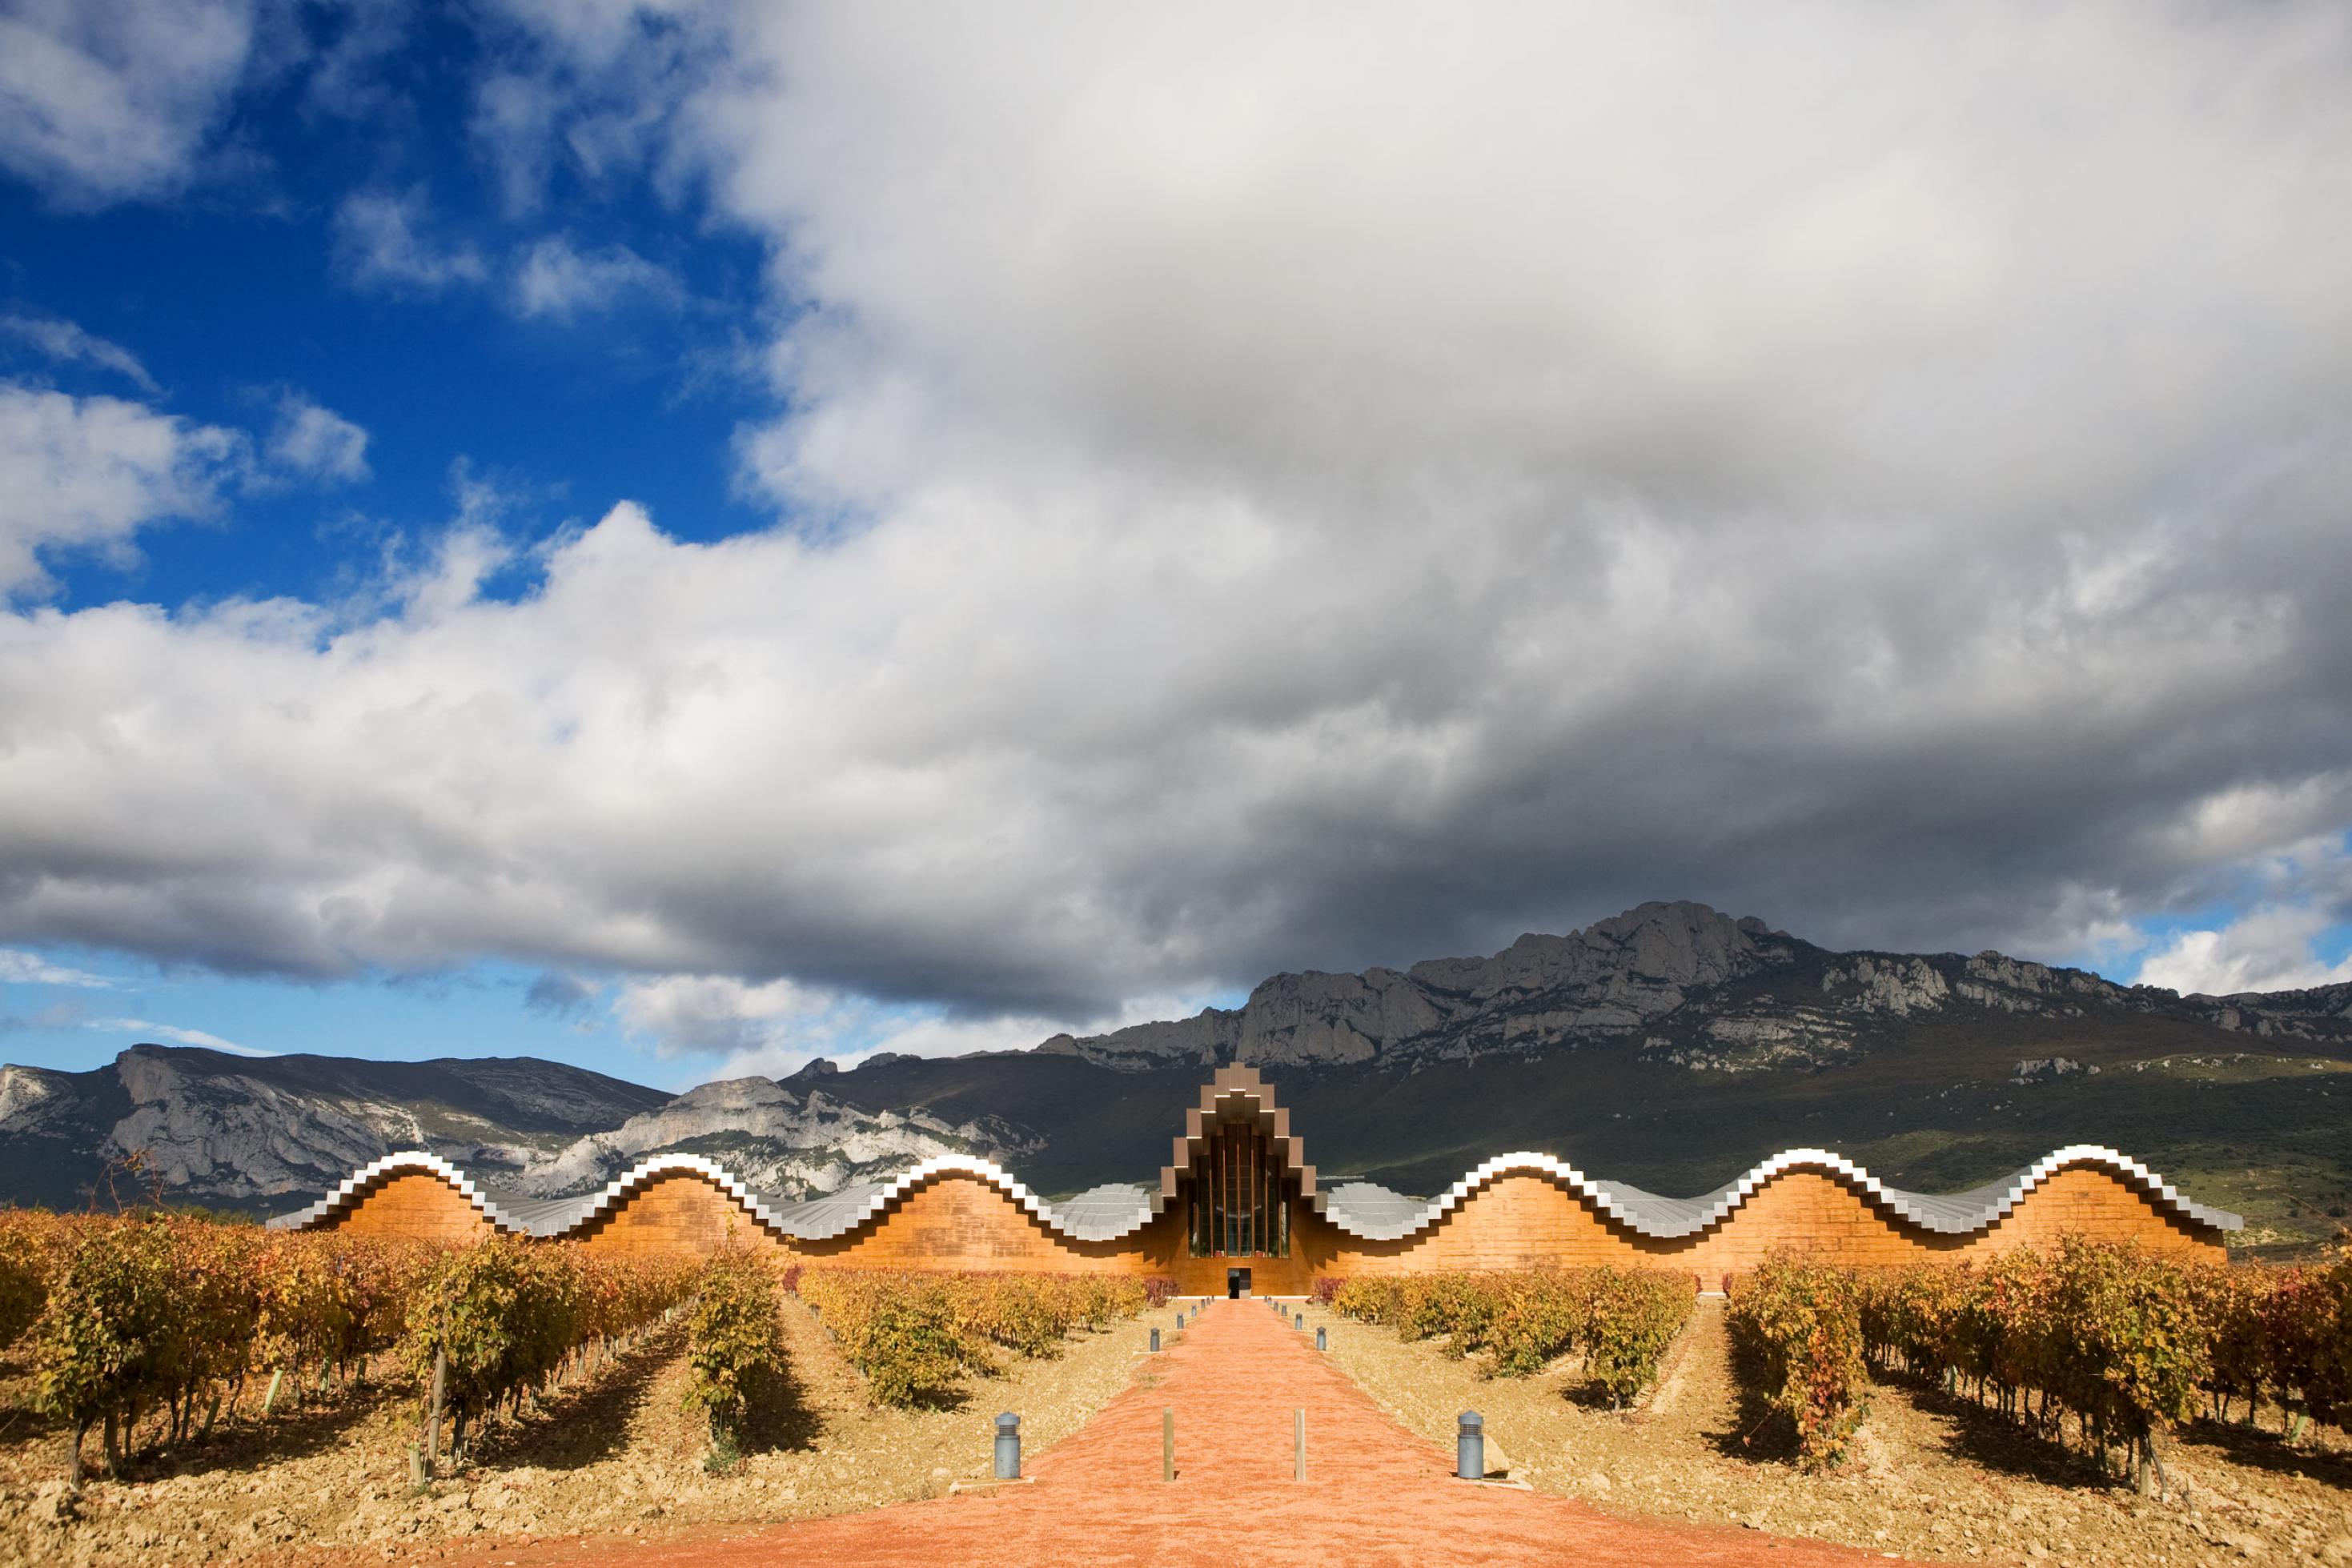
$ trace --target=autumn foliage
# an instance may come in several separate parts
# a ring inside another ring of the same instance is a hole
[[[1769,1404],[1794,1424],[1800,1466],[1815,1470],[1839,1462],[1866,1410],[1867,1376],[1860,1317],[1861,1286],[1853,1272],[1778,1253],[1741,1282],[1730,1304],[1728,1324],[1744,1379],[1763,1393]]]
[[[492,1413],[518,1413],[527,1396],[604,1357],[688,1299],[696,1280],[695,1268],[681,1259],[605,1254],[575,1243],[532,1241],[505,1236],[437,1252],[406,1297],[404,1350],[422,1387],[428,1388],[437,1367],[444,1385],[443,1412],[453,1421],[453,1448],[463,1453],[468,1430]]]
[[[992,1274],[811,1269],[804,1271],[797,1287],[851,1363],[866,1375],[873,1396],[882,1404],[905,1407],[950,1396],[967,1375],[988,1373],[999,1350],[1032,1359],[1055,1356],[1075,1328],[1099,1329],[1144,1311],[1149,1300],[1143,1281],[1108,1275]]]
[[[1349,1280],[1335,1283],[1328,1297],[1334,1309],[1349,1317],[1388,1324],[1408,1339],[1444,1337],[1445,1353],[1459,1356],[1485,1353],[1499,1375],[1527,1376],[1570,1351],[1581,1353],[1586,1381],[1620,1406],[1654,1379],[1665,1352],[1690,1314],[1694,1293],[1688,1275],[1595,1268],[1503,1272],[1456,1272]]]
[[[259,1404],[304,1402],[365,1377],[371,1364],[396,1364],[427,1376],[438,1354],[444,1358],[446,1411],[463,1427],[594,1359],[683,1300],[694,1279],[688,1265],[594,1255],[572,1244],[529,1243],[509,1238],[452,1249],[329,1232],[283,1233],[155,1209],[112,1215],[0,1214],[0,1335],[28,1340],[36,1405],[70,1425],[75,1471],[92,1427],[100,1428],[110,1471],[142,1440],[171,1448],[204,1437],[220,1417]]]
[[[741,1249],[727,1248],[710,1257],[694,1280],[694,1306],[688,1320],[688,1354],[690,1378],[686,1398],[688,1406],[707,1412],[715,1445],[731,1445],[747,1415],[788,1364],[779,1319],[779,1277],[764,1258]]]

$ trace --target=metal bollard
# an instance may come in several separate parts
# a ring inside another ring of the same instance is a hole
[[[1457,1431],[1457,1478],[1482,1480],[1486,1472],[1484,1455],[1483,1417],[1475,1412],[1465,1411],[1459,1414]]]
[[[1307,1329],[1307,1323],[1302,1311],[1296,1314],[1296,1326],[1301,1333]]]
[[[994,1479],[1001,1480],[1019,1479],[1021,1473],[1019,1416],[1007,1411],[995,1417]]]
[[[1157,1327],[1152,1327],[1150,1332],[1150,1349],[1151,1353],[1159,1353],[1161,1347],[1161,1331]]]
[[[1316,1330],[1315,1338],[1316,1349],[1319,1352],[1327,1352],[1328,1347],[1328,1343],[1327,1330],[1323,1327],[1318,1326]]]

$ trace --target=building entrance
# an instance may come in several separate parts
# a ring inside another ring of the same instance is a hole
[[[1188,1226],[1191,1255],[1197,1258],[1246,1256],[1286,1258],[1290,1255],[1289,1199],[1297,1187],[1297,1176],[1284,1170],[1276,1140],[1249,1122],[1229,1122],[1215,1126],[1190,1170]]]
[[[1236,1300],[1249,1297],[1251,1293],[1251,1270],[1247,1268],[1229,1268],[1227,1271],[1228,1298]]]

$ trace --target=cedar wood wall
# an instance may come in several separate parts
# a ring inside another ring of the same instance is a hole
[[[1302,1294],[1317,1276],[1608,1263],[1687,1270],[1707,1281],[1751,1268],[1773,1247],[1801,1247],[1838,1263],[1874,1267],[1927,1260],[1959,1261],[2074,1234],[2221,1260],[2221,1234],[2160,1210],[2138,1190],[2097,1166],[2074,1166],[2055,1173],[1990,1228],[1965,1237],[1938,1236],[1899,1219],[1838,1177],[1811,1170],[1783,1173],[1698,1236],[1668,1242],[1639,1236],[1606,1218],[1572,1190],[1546,1176],[1506,1175],[1479,1188],[1435,1223],[1402,1241],[1371,1242],[1348,1235],[1293,1197],[1290,1258],[1190,1258],[1177,1205],[1116,1243],[1076,1243],[1049,1229],[993,1185],[972,1176],[945,1174],[912,1190],[850,1235],[817,1242],[781,1241],[709,1180],[670,1173],[650,1181],[582,1234],[587,1245],[618,1249],[706,1251],[732,1239],[779,1247],[808,1262],[873,1268],[1167,1274],[1185,1294],[1223,1294],[1228,1264],[1249,1267],[1256,1293]],[[465,1242],[491,1233],[480,1212],[438,1176],[412,1171],[391,1177],[329,1224],[368,1234]]]

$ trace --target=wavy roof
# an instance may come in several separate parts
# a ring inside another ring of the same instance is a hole
[[[1404,1239],[1435,1224],[1480,1187],[1506,1176],[1532,1175],[1557,1181],[1632,1231],[1663,1240],[1692,1236],[1717,1223],[1777,1177],[1794,1170],[1832,1175],[1906,1221],[1935,1233],[1961,1236],[1990,1227],[2060,1169],[2086,1166],[2105,1169],[2162,1207],[2199,1225],[2231,1231],[2243,1228],[2240,1216],[2193,1202],[2137,1160],[2100,1145],[2074,1145],[2055,1151],[2007,1178],[1957,1195],[1926,1195],[1889,1187],[1853,1162],[1829,1151],[1804,1148],[1776,1155],[1720,1188],[1698,1197],[1677,1200],[1623,1184],[1597,1181],[1550,1155],[1521,1152],[1487,1160],[1434,1199],[1412,1198],[1370,1183],[1351,1182],[1317,1192],[1307,1166],[1301,1187],[1318,1211],[1344,1232],[1368,1241]],[[664,1155],[642,1162],[595,1192],[572,1197],[522,1200],[491,1194],[450,1163],[427,1152],[387,1154],[358,1169],[322,1199],[268,1223],[280,1228],[308,1228],[352,1210],[375,1187],[403,1173],[428,1173],[445,1180],[499,1230],[547,1239],[574,1233],[617,1207],[656,1178],[682,1173],[709,1180],[740,1204],[760,1224],[784,1238],[812,1242],[845,1235],[881,1215],[890,1204],[926,1182],[955,1175],[995,1186],[1047,1228],[1079,1242],[1112,1241],[1135,1233],[1168,1205],[1175,1185],[1163,1171],[1163,1192],[1128,1183],[1101,1186],[1055,1205],[992,1162],[954,1155],[929,1159],[890,1179],[796,1202],[759,1194],[714,1161],[692,1155]]]
[[[1810,1169],[1840,1178],[1906,1220],[1935,1233],[1961,1236],[1987,1228],[2006,1216],[2028,1193],[2064,1167],[2088,1166],[2106,1170],[2146,1195],[2156,1204],[2198,1224],[2224,1230],[2242,1228],[2241,1216],[2191,1201],[2140,1162],[2104,1146],[2077,1145],[2057,1150],[2008,1177],[1957,1195],[1927,1195],[1890,1187],[1858,1165],[1831,1151],[1801,1148],[1772,1155],[1731,1182],[1695,1199],[1670,1198],[1626,1185],[1595,1180],[1553,1156],[1526,1152],[1501,1155],[1479,1165],[1434,1200],[1411,1199],[1370,1183],[1341,1184],[1317,1200],[1318,1208],[1344,1230],[1369,1240],[1405,1239],[1434,1224],[1481,1186],[1507,1175],[1550,1176],[1591,1201],[1598,1209],[1638,1234],[1664,1240],[1692,1236],[1717,1223],[1781,1174]]]

